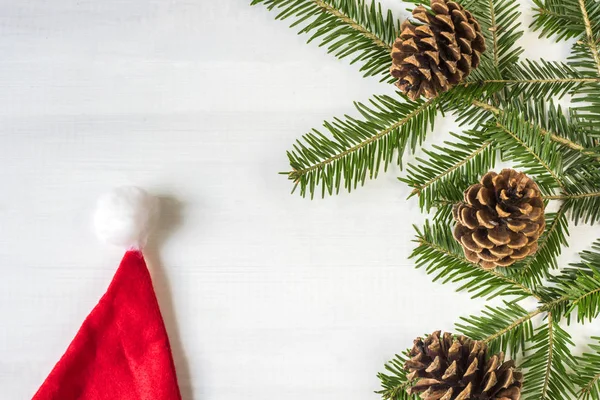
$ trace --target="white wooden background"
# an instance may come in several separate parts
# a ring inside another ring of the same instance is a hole
[[[289,195],[290,183],[276,172],[288,169],[285,152],[296,137],[332,116],[352,112],[352,102],[393,90],[374,79],[363,79],[354,67],[332,58],[278,21],[263,7],[250,7],[247,0],[0,0],[0,399],[30,399],[69,343],[79,326],[105,290],[122,256],[122,250],[100,245],[91,232],[89,218],[97,195],[119,185],[137,184],[162,197],[164,216],[161,228],[146,252],[172,345],[184,399],[223,400],[246,399],[275,400],[376,399],[377,373],[389,358],[411,344],[414,337],[438,329],[451,329],[459,316],[477,312],[485,303],[434,282],[406,258],[413,246],[411,224],[424,221],[413,198],[407,202],[408,188],[395,179],[400,173],[394,169],[355,193],[315,202]],[[522,41],[529,57],[563,59],[568,48],[528,34]],[[599,235],[597,228],[572,227],[572,245],[560,259],[564,264]],[[575,335],[576,341],[600,332],[595,323]],[[453,123],[439,123],[432,137],[438,141]],[[403,4],[390,0],[384,3],[402,15]]]

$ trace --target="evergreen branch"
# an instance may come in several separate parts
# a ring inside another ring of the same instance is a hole
[[[539,292],[543,299],[562,298],[568,300],[561,314],[568,316],[572,311],[577,311],[577,320],[582,323],[586,320],[591,321],[600,314],[600,240],[597,240],[592,246],[592,251],[584,251],[580,253],[581,262],[572,264],[569,267],[562,270],[560,275],[549,277],[549,284]]]
[[[582,129],[587,132],[597,147],[600,134],[600,98],[597,93],[600,93],[600,84],[596,83],[584,84],[577,90],[573,92],[571,111],[573,118]],[[589,47],[581,42],[574,43],[572,55],[569,58],[571,66],[578,69],[583,74],[590,77],[598,77],[597,65],[594,61],[592,54]],[[600,34],[595,38],[600,41]]]
[[[386,373],[378,373],[378,378],[381,380],[382,390],[375,392],[382,396],[383,400],[416,400],[417,396],[408,394],[407,390],[410,385],[404,366],[406,359],[406,355],[400,355],[396,354],[394,359],[385,364]],[[404,353],[408,354],[408,350]]]
[[[493,354],[500,352],[508,353],[514,356],[524,351],[525,344],[533,335],[533,327],[530,320],[535,316],[543,312],[543,310],[539,309],[529,313],[519,305],[515,303],[510,303],[505,301],[503,307],[494,308],[487,305],[482,312],[482,316],[477,316],[461,317],[462,323],[456,323],[457,330],[472,339],[484,341],[488,345],[490,353]]]
[[[588,383],[582,388],[578,398],[581,399],[590,399],[590,396],[596,396],[596,397],[600,396],[600,390],[598,385],[600,381],[600,372],[592,377]]]
[[[426,107],[432,103],[432,100],[431,100],[422,104],[422,106],[414,110],[409,114],[395,123],[356,145],[344,151],[307,168],[300,170],[295,170],[294,173],[296,177],[300,176],[315,170],[321,169],[325,166],[358,150],[378,140],[387,135],[394,130],[399,128],[406,123],[412,118],[421,113]]]
[[[412,193],[413,194],[419,194],[425,189],[429,187],[436,182],[449,175],[453,173],[470,162],[472,160],[483,152],[490,147],[492,141],[487,141],[477,148],[471,153],[460,161],[453,165],[448,169],[442,172],[430,179],[426,182],[420,185],[416,185]],[[449,144],[448,142],[445,143]]]
[[[553,100],[547,101],[539,101],[535,99],[528,99],[521,97],[515,97],[506,103],[510,108],[518,110],[522,113],[524,119],[530,123],[539,126],[544,133],[552,134],[557,136],[557,141],[565,146],[565,148],[580,152],[585,155],[596,158],[600,155],[592,132],[586,130],[575,117],[574,119],[571,114],[564,111],[560,105],[555,105]],[[572,147],[573,142],[577,145]]]
[[[594,284],[599,286],[597,288],[585,293],[584,293],[575,299],[572,303],[572,307],[575,308],[579,307],[583,302],[588,301],[594,297],[594,296],[598,296],[600,293],[600,280],[597,280],[600,276],[596,276]],[[598,314],[596,311],[594,314],[594,316]],[[594,318],[590,318],[590,320],[592,319]]]
[[[508,92],[507,98],[511,99],[522,94],[524,98],[529,99],[535,98],[540,99],[550,99],[554,97],[560,98],[569,93],[577,90],[584,84],[588,85],[599,82],[598,77],[590,77],[564,63],[551,61],[526,59],[522,61],[514,63],[506,68],[505,78],[509,81],[516,81],[521,84],[513,84],[507,87]]]
[[[576,296],[571,299],[571,310],[578,310],[578,322],[584,322],[587,318],[590,322],[600,314],[600,271],[596,268],[590,268],[590,272],[580,274],[576,282],[577,286],[571,289],[571,296]]]
[[[490,11],[491,26],[489,29],[492,35],[493,49],[493,55],[494,65],[499,66],[498,45],[498,27],[496,23],[496,14],[493,0],[488,0],[489,7]]]
[[[468,131],[460,135],[450,133],[458,141],[454,142],[445,141],[443,146],[433,146],[436,151],[424,150],[429,159],[417,158],[418,164],[409,164],[407,170],[407,178],[398,178],[413,188],[411,196],[418,195],[421,207],[429,210],[441,198],[455,200],[462,198],[462,193],[469,185],[494,166],[496,155],[493,144],[484,131]]]
[[[507,333],[519,326],[530,321],[532,318],[546,311],[542,308],[539,308],[525,315],[514,321],[509,325],[497,332],[484,339],[484,342],[488,343],[492,342]]]
[[[504,125],[497,121],[496,126],[499,128],[505,133],[511,137],[517,143],[527,151],[537,162],[540,165],[548,172],[561,187],[563,186],[561,183],[560,179],[552,169],[550,168],[549,163],[547,163],[538,155],[534,149],[517,136],[517,134],[509,129]]]
[[[471,12],[480,23],[482,27],[482,32],[487,42],[490,51],[482,54],[482,59],[489,59],[494,66],[501,72],[516,62],[524,50],[515,44],[524,33],[520,28],[519,17],[520,19],[519,5],[517,0],[465,0],[461,2],[464,7]]]
[[[556,199],[563,200],[565,209],[568,209],[571,217],[577,225],[580,220],[592,224],[600,218],[600,192],[597,190],[600,185],[600,170],[597,162],[591,162],[586,165],[577,165],[566,171],[565,178],[567,185],[566,192],[556,196]]]
[[[509,323],[499,331],[493,333],[486,337],[481,339],[487,343],[492,342],[506,333],[519,326],[529,321],[538,315],[542,314],[542,313],[551,311],[556,306],[568,300],[569,299],[565,296],[548,302],[543,304],[536,309],[514,320]],[[534,292],[532,296],[540,299]],[[504,303],[514,305],[514,303]]]
[[[582,33],[580,10],[578,6],[574,1],[568,0],[532,0],[536,6],[534,9],[534,19],[530,26],[534,30],[540,30],[540,37],[545,37],[556,36],[556,40],[564,40],[580,36]]]
[[[588,149],[582,145],[548,130],[542,128],[538,128],[539,133],[544,136],[547,136],[553,141],[560,144],[565,147],[582,153],[583,154],[588,156],[597,157],[598,155],[597,151],[593,151]],[[473,100],[472,103],[475,106],[481,109],[491,113],[497,116],[503,116],[505,113],[505,111],[490,104],[477,100]],[[534,124],[529,123],[530,127],[534,128]],[[546,119],[544,115],[544,120]]]
[[[384,49],[385,51],[390,52],[392,48],[391,44],[385,42],[372,32],[342,12],[338,9],[332,6],[326,2],[322,0],[312,0],[315,4],[326,12],[338,18],[359,33],[372,41],[376,45]]]
[[[471,263],[462,256],[462,249],[453,237],[449,226],[438,223],[432,225],[427,220],[422,230],[416,228],[418,245],[413,251],[410,258],[415,258],[415,268],[426,267],[426,273],[435,275],[433,282],[443,279],[442,283],[453,282],[459,282],[463,283],[456,291],[466,291],[473,294],[472,298],[483,297],[490,299],[499,295],[523,297],[536,296],[532,291],[517,281],[494,270],[485,270],[476,265]]]
[[[533,0],[536,7],[534,9],[534,19],[530,27],[534,30],[540,31],[540,37],[546,37],[555,36],[555,40],[564,40],[574,38],[583,38],[586,34],[588,25],[591,31],[595,30],[600,22],[600,9],[594,0]],[[582,11],[586,12],[587,16],[582,15]]]
[[[539,61],[526,59],[522,61],[516,61],[505,68],[501,75],[494,67],[486,66],[485,62],[464,82],[457,86],[468,87],[487,88],[490,93],[504,88],[508,90],[507,99],[513,99],[522,94],[525,99],[538,98],[550,99],[554,97],[561,97],[570,92],[577,90],[583,86],[588,86],[600,83],[600,78],[596,76],[590,76],[562,62],[551,62],[543,60]]]
[[[298,142],[288,156],[293,170],[287,174],[300,188],[301,195],[305,196],[308,190],[312,198],[317,186],[321,185],[322,195],[338,193],[343,179],[345,188],[349,191],[364,183],[367,177],[375,178],[382,165],[385,170],[392,161],[395,152],[397,152],[397,163],[400,164],[402,155],[407,147],[414,151],[417,145],[421,143],[434,119],[437,109],[437,99],[404,103],[390,96],[375,96],[369,107],[355,102],[358,111],[364,118],[359,120],[347,115],[344,120],[337,118],[332,122],[325,122],[324,125],[331,135],[332,140],[316,130],[303,136],[303,140]]]
[[[584,23],[587,40],[587,44],[594,59],[599,76],[600,74],[600,56],[592,28],[588,12],[586,7],[585,0],[579,0],[579,4]]]
[[[546,367],[546,371],[543,384],[542,395],[542,399],[546,398],[548,392],[548,388],[554,353],[553,354],[554,343],[553,322],[552,317],[552,313],[548,313],[547,317],[548,329],[548,357]]]
[[[275,19],[293,19],[292,27],[301,26],[299,34],[311,34],[309,41],[318,40],[321,46],[326,46],[328,51],[340,59],[352,56],[351,64],[357,62],[362,64],[360,70],[367,76],[380,75],[382,81],[392,81],[389,72],[391,47],[398,34],[399,22],[393,18],[391,10],[384,16],[381,5],[376,2],[367,3],[363,0],[252,0],[252,5],[263,4],[270,10],[277,9],[279,12]]]
[[[545,140],[538,128],[524,122],[517,114],[506,113],[499,116],[495,125],[496,131],[493,135],[494,139],[499,145],[505,159],[514,160],[520,168],[524,169],[528,175],[537,175],[536,181],[542,190],[550,193],[556,185],[565,191],[564,184],[556,171],[562,171],[562,159],[559,151],[550,140]]]
[[[577,1],[578,11],[578,15],[581,19],[580,29],[582,31],[580,39],[573,46],[571,55],[569,58],[569,63],[572,67],[577,69],[584,75],[590,77],[598,77],[600,73],[600,57],[598,53],[598,44],[600,40],[600,35],[597,30],[600,30],[600,3],[592,0],[568,0],[569,2]],[[574,117],[582,127],[589,132],[593,132],[597,142],[598,135],[600,135],[600,98],[597,96],[600,91],[600,84],[590,84],[581,87],[580,90],[575,91],[572,100],[573,105],[572,112]]]
[[[531,339],[532,343],[528,350],[522,367],[527,369],[523,390],[523,400],[563,400],[574,394],[574,386],[566,370],[575,363],[569,347],[574,345],[569,334],[560,327],[555,320],[553,312],[549,310],[546,323],[538,328]]]
[[[575,384],[581,388],[577,398],[581,400],[596,400],[600,398],[600,337],[592,337],[592,339],[598,341],[589,346],[593,353],[584,353],[582,356],[576,357],[577,365],[577,371],[571,375]]]

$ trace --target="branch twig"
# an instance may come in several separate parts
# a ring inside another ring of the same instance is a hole
[[[590,193],[572,194],[563,194],[557,195],[543,196],[544,199],[551,200],[569,200],[586,198],[591,197],[600,197],[600,192],[588,192]]]
[[[547,310],[549,310],[555,305],[568,300],[568,297],[564,296],[544,305],[531,312],[524,316],[516,320],[508,326],[499,331],[485,339],[484,338],[484,342],[488,343],[497,338],[508,332],[518,326],[530,320],[536,316],[544,312],[548,311],[549,316],[551,312]]]
[[[551,368],[552,364],[553,356],[554,338],[553,327],[552,313],[548,311],[548,337],[549,341],[548,350],[548,358],[542,393],[542,399],[546,399],[546,396],[548,388]]]
[[[514,84],[533,83],[537,84],[552,83],[596,83],[600,82],[600,78],[590,77],[584,78],[569,78],[547,79],[524,79],[520,80],[512,79],[496,79],[466,82],[461,85],[465,86],[480,85],[490,83],[499,83]]]

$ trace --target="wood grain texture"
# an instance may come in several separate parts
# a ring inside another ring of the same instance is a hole
[[[460,315],[477,312],[484,302],[453,292],[454,286],[433,284],[423,271],[415,271],[407,257],[412,247],[412,223],[423,222],[415,200],[405,201],[409,190],[395,179],[399,171],[392,171],[352,194],[315,202],[289,195],[290,183],[277,173],[288,168],[285,152],[296,137],[330,116],[352,112],[351,102],[394,90],[371,79],[363,79],[353,67],[329,57],[260,7],[252,8],[243,0],[198,1],[184,0],[54,0],[0,0],[0,329],[0,399],[28,399],[35,392],[107,286],[123,252],[100,245],[90,232],[89,218],[96,196],[117,185],[136,184],[163,198],[162,226],[146,252],[171,341],[185,400],[284,399],[288,400],[376,399],[377,374],[386,360],[412,342],[414,337],[437,328],[450,329]],[[576,251],[587,248],[597,229],[581,227],[572,230],[572,247],[564,252],[562,261],[572,260]],[[566,48],[525,36],[530,56],[564,57]],[[431,304],[454,304],[455,315],[447,307],[420,309],[426,291]],[[433,135],[436,141],[454,125],[444,121]],[[600,332],[598,324],[588,326],[578,339]],[[385,1],[399,11],[403,5]]]

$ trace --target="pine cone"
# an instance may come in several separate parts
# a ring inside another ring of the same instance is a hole
[[[492,269],[498,266],[506,267],[536,252],[538,247],[537,241],[545,229],[544,205],[538,185],[523,173],[510,169],[504,169],[500,173],[490,172],[483,176],[480,182],[471,186],[466,190],[463,203],[456,204],[453,210],[453,216],[457,223],[454,230],[454,238],[461,243],[466,257],[471,262],[480,264],[484,269]]]
[[[434,98],[438,93],[445,92],[463,80],[474,69],[479,65],[481,53],[485,51],[485,39],[481,32],[481,27],[470,12],[454,1],[448,0],[431,0],[431,12],[421,5],[412,11],[413,18],[421,22],[416,25],[407,20],[402,24],[400,37],[396,39],[391,54],[393,61],[391,68],[391,75],[398,79],[396,86],[413,101],[423,95],[427,98]]]
[[[410,353],[410,358],[405,364],[404,368],[409,372],[408,377],[410,381],[416,380],[409,390],[409,394],[419,393],[421,398],[425,400],[519,400],[523,377],[521,372],[517,371],[513,360],[504,362],[504,353],[499,353],[488,358],[488,352],[487,345],[481,341],[476,341],[464,336],[454,336],[447,332],[440,338],[441,331],[436,331],[425,339],[417,338]]]

